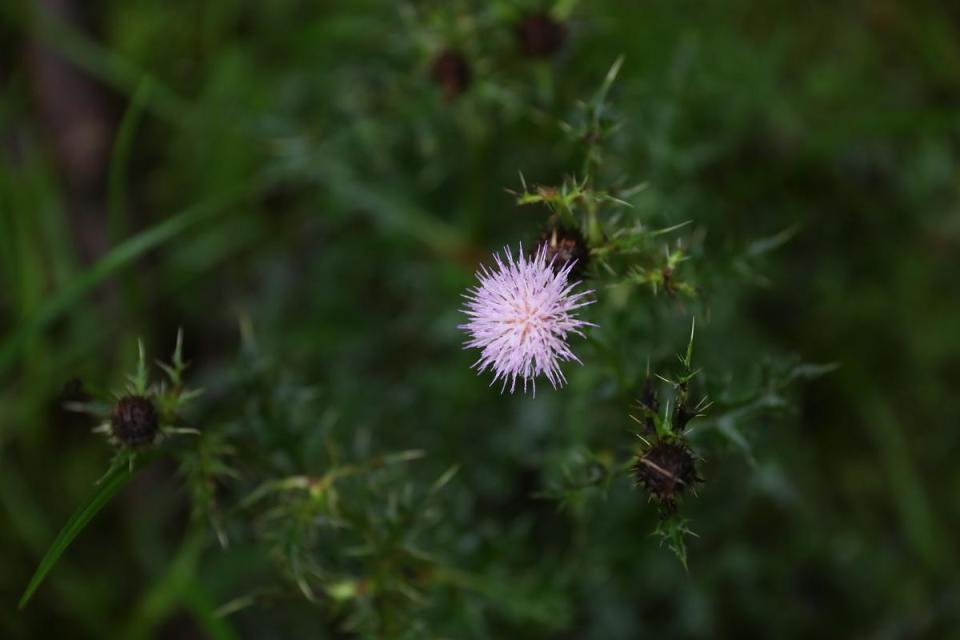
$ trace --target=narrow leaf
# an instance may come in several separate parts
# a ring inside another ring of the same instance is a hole
[[[78,509],[68,521],[56,537],[28,584],[19,602],[18,608],[23,609],[46,577],[56,564],[65,550],[93,518],[131,478],[134,472],[126,463],[115,466],[99,483],[95,492],[89,501]]]
[[[31,340],[65,313],[104,280],[127,267],[146,253],[162,245],[193,226],[241,199],[253,191],[248,187],[238,187],[183,210],[135,236],[129,238],[112,249],[97,262],[77,275],[60,289],[54,293],[0,343],[0,371],[8,367]]]

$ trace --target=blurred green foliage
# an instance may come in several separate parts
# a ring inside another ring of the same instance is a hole
[[[100,0],[81,4],[85,27],[50,17],[26,0],[0,6],[0,604],[2,637],[341,637],[347,627],[364,636],[529,638],[740,637],[951,637],[960,626],[956,547],[960,354],[960,12],[947,2],[606,1],[558,3],[568,29],[566,45],[550,59],[519,56],[514,25],[536,2],[177,2]],[[515,202],[524,186],[574,184],[586,166],[631,206],[620,213],[653,230],[689,223],[653,247],[685,237],[691,259],[674,266],[700,295],[653,295],[655,268],[598,296],[603,325],[577,347],[585,366],[568,368],[569,387],[528,397],[500,395],[472,371],[458,331],[460,295],[489,251],[540,235],[549,211]],[[102,397],[122,386],[142,335],[152,354],[169,354],[182,326],[191,385],[205,388],[185,418],[205,435],[179,466],[163,458],[138,474],[77,539],[23,612],[15,606],[40,557],[107,467],[112,453],[83,417],[60,408],[72,378]],[[692,314],[698,316],[695,363],[715,405],[692,435],[707,483],[682,508],[691,530],[686,571],[653,537],[658,514],[623,476],[605,481],[635,438],[629,414],[650,367],[667,375],[685,347]],[[43,84],[50,55],[70,62],[105,98],[86,120],[76,88],[51,97]],[[63,158],[63,112],[79,119],[79,141],[96,124],[110,130],[103,158],[84,156],[90,179]],[[445,100],[429,73],[434,55],[447,46],[464,52],[473,81],[455,100]],[[624,63],[601,112],[590,101],[620,55]],[[361,576],[383,587],[368,598]],[[370,473],[326,475],[371,464]],[[831,373],[801,362],[838,363]]]

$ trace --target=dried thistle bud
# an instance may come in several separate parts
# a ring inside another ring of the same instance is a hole
[[[124,446],[131,447],[138,447],[151,444],[155,439],[158,432],[159,421],[156,410],[151,400],[143,396],[135,395],[128,395],[121,398],[114,407],[110,416],[110,433],[115,440]]]
[[[653,498],[670,512],[675,510],[677,500],[684,492],[693,488],[696,483],[704,481],[699,477],[696,467],[696,459],[691,449],[683,442],[676,440],[660,440],[639,456],[633,466],[633,471],[636,484],[643,487]]]
[[[573,266],[570,269],[570,278],[577,279],[582,277],[588,263],[589,249],[583,235],[576,228],[557,226],[541,235],[540,244],[545,246],[545,253],[548,263],[553,260],[554,269],[563,269],[573,262]]]
[[[517,24],[516,35],[521,52],[527,57],[536,58],[546,58],[551,56],[561,49],[566,39],[566,26],[562,23],[555,20],[546,12],[528,14]]]
[[[439,85],[446,100],[451,101],[463,93],[471,83],[472,77],[471,67],[463,53],[454,49],[445,49],[436,56],[431,65],[431,78]]]

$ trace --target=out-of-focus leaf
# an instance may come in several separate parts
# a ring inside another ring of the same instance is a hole
[[[28,584],[18,604],[19,609],[24,608],[46,577],[56,564],[66,549],[86,526],[96,515],[131,478],[137,469],[127,464],[116,464],[112,470],[100,481],[95,492],[88,501],[79,508],[67,522],[54,540]]]

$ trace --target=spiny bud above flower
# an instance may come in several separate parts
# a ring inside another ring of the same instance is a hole
[[[128,395],[121,398],[114,407],[110,416],[110,433],[115,440],[124,446],[137,447],[152,444],[158,432],[159,421],[155,407],[149,398],[138,395]]]
[[[638,456],[633,466],[634,477],[637,484],[644,487],[649,494],[669,511],[674,511],[677,497],[686,491],[692,489],[697,482],[702,482],[696,467],[696,459],[692,451],[684,442],[677,440],[659,440],[643,453]]]
[[[570,271],[571,277],[578,278],[584,273],[589,257],[589,249],[583,236],[577,228],[562,226],[555,226],[541,236],[540,241],[546,248],[546,257],[548,261],[554,260],[554,269],[560,269],[572,262],[573,266]]]
[[[593,291],[573,293],[578,281],[570,282],[568,276],[575,263],[571,262],[560,269],[554,269],[553,260],[548,261],[546,247],[542,245],[533,256],[524,255],[522,247],[515,258],[507,246],[504,251],[505,258],[495,254],[496,267],[490,270],[485,265],[476,273],[480,284],[465,295],[467,302],[463,310],[469,320],[460,326],[470,337],[464,347],[481,349],[481,356],[474,365],[480,373],[490,368],[494,374],[492,384],[502,379],[504,391],[509,381],[511,394],[515,389],[517,380],[522,380],[525,393],[529,381],[535,394],[535,378],[543,374],[555,389],[566,381],[559,365],[565,361],[579,361],[567,344],[568,334],[574,333],[582,336],[581,328],[592,324],[578,319],[574,311],[594,302],[585,298]]]
[[[431,76],[435,83],[440,86],[446,100],[451,101],[464,92],[470,84],[472,79],[472,71],[469,63],[463,53],[454,49],[444,49],[434,59],[431,66]]]

